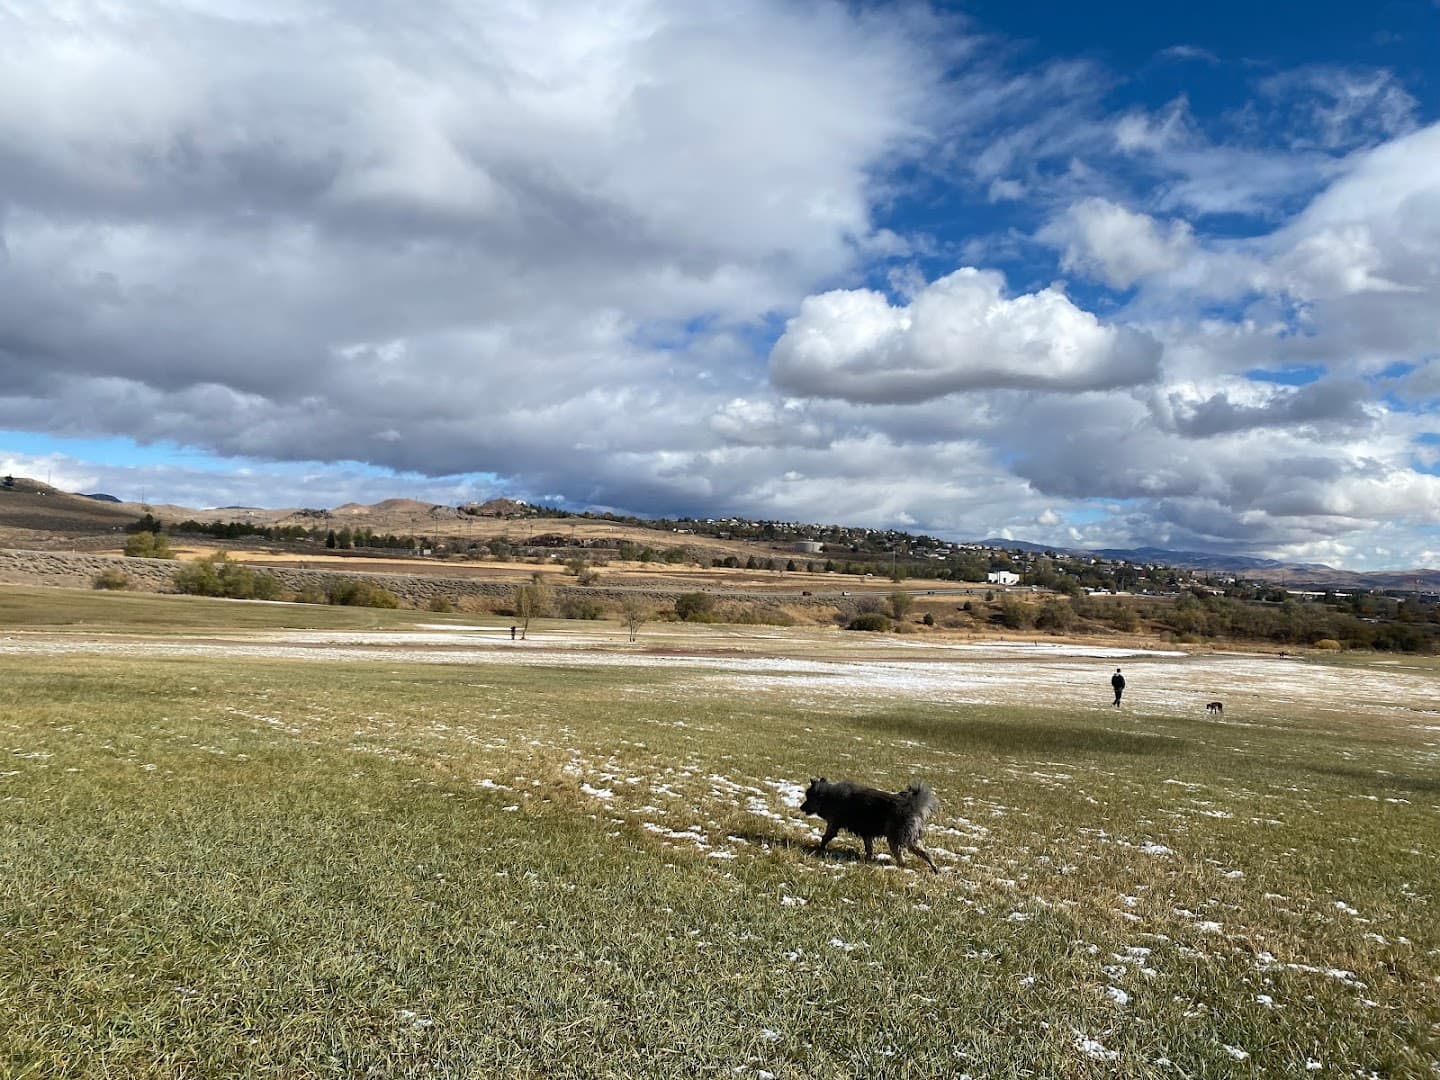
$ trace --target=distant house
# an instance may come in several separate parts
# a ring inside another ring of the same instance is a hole
[[[996,571],[987,573],[987,583],[1007,586],[1014,585],[1018,585],[1020,581],[1019,575],[1010,571]]]

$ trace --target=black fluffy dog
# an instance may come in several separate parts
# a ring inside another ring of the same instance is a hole
[[[842,828],[862,838],[867,858],[873,859],[873,840],[880,835],[886,837],[897,866],[903,866],[903,852],[907,849],[916,853],[938,874],[938,869],[929,855],[921,846],[927,817],[938,807],[938,802],[926,785],[913,784],[896,794],[846,781],[831,782],[823,778],[811,779],[801,806],[802,813],[819,815],[827,822],[819,847],[822,852]]]

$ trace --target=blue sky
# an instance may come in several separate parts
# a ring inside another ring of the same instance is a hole
[[[1427,0],[1365,4],[845,4],[744,0],[722,7],[671,2],[491,4],[446,0],[417,13],[391,4],[313,0],[70,0],[62,6],[0,0],[0,467],[69,489],[186,505],[322,506],[400,496],[453,503],[497,495],[642,514],[762,517],[905,528],[957,539],[995,535],[1075,547],[1161,545],[1375,568],[1440,566],[1437,406],[1440,394],[1440,6]]]

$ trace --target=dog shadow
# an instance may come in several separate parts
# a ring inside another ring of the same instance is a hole
[[[895,866],[893,855],[883,843],[877,844],[875,858],[868,861],[861,847],[836,846],[836,841],[822,851],[819,846],[818,834],[806,837],[780,836],[753,830],[733,830],[727,834],[757,846],[767,846],[771,849],[795,852],[823,861],[845,864],[857,864],[870,862],[878,866]],[[905,866],[912,865],[908,859]]]
[[[863,850],[839,846],[834,843],[823,851],[819,848],[818,836],[801,837],[776,835],[755,830],[736,830],[728,834],[757,846],[767,846],[771,849],[797,852],[818,858],[850,863],[865,861]],[[877,850],[877,862],[882,853]]]
[[[804,851],[816,859],[844,863],[862,863],[867,861],[862,849],[830,846],[821,851],[818,841],[803,845]],[[874,863],[881,864],[888,861],[893,862],[882,857],[884,853],[877,851]]]
[[[792,836],[782,836],[750,829],[729,831],[728,835],[757,846],[767,846],[772,849],[785,850],[801,850],[818,845],[818,840],[810,841]]]

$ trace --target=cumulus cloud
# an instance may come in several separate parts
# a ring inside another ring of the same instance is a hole
[[[1320,552],[1425,552],[1436,493],[1427,424],[1437,396],[1434,311],[1440,310],[1440,130],[1390,72],[1310,67],[1253,78],[1246,106],[1217,118],[1183,97],[1113,113],[1104,97],[1117,78],[1094,61],[1052,57],[1019,68],[1016,51],[926,8],[743,0],[720,7],[635,0],[601,9],[577,0],[537,6],[440,1],[417,13],[396,4],[211,0],[74,0],[52,5],[0,1],[0,428],[183,445],[234,458],[234,475],[56,459],[49,466],[81,488],[168,486],[187,502],[265,502],[279,488],[312,506],[367,497],[380,474],[415,496],[453,502],[498,492],[632,511],[734,513],[1085,543],[1168,542]],[[1211,57],[1181,46],[1159,57],[1220,78]],[[1297,369],[1313,382],[1293,388],[1269,380]]]
[[[1350,156],[1341,175],[1280,227],[1243,237],[1207,237],[1184,217],[1168,220],[1097,197],[1075,201],[1037,233],[1037,238],[1061,252],[1062,265],[1071,272],[1118,289],[1138,286],[1139,294],[1127,313],[1139,323],[1159,313],[1188,320],[1182,338],[1207,332],[1200,311],[1217,301],[1263,301],[1232,321],[1268,336],[1280,329],[1292,339],[1272,342],[1272,351],[1285,360],[1307,356],[1356,371],[1373,370],[1399,359],[1424,357],[1433,338],[1433,311],[1440,300],[1440,273],[1430,255],[1440,241],[1440,123]]]
[[[1107,325],[1074,304],[1056,287],[1007,299],[1002,274],[964,267],[930,284],[903,306],[895,306],[881,293],[871,290],[838,290],[807,298],[771,352],[771,374],[777,386],[795,393],[873,403],[918,402],[964,391],[1005,388],[1075,391],[1138,384],[1155,378],[1161,351],[1155,339],[1127,327]]]
[[[63,6],[0,3],[0,360],[0,424],[80,436],[113,433],[280,461],[329,457],[427,473],[494,472],[583,499],[635,464],[596,455],[704,452],[759,422],[726,414],[723,403],[753,391],[761,370],[748,329],[868,259],[903,256],[911,242],[875,224],[871,189],[879,161],[903,160],[924,142],[941,72],[924,12],[885,17],[839,7],[743,2],[713,9],[642,0],[601,10],[584,3],[475,6],[443,1],[418,14],[383,3],[238,5],[214,0],[75,1]]]
[[[1268,425],[1216,426],[1200,450],[1187,436],[1144,423],[1142,402],[1087,402],[1083,414],[1078,402],[1032,403],[1029,437],[1015,443],[1016,471],[1041,493],[1072,498],[1102,498],[1142,501],[1152,519],[1196,536],[1219,537],[1229,533],[1268,543],[1314,531],[1332,535],[1359,531],[1399,517],[1424,525],[1440,522],[1440,477],[1416,473],[1364,438],[1343,446],[1316,440],[1303,430],[1278,430]]]
[[[1440,270],[1434,265],[1433,252],[1440,230],[1440,124],[1435,124],[1359,155],[1346,173],[1269,239],[1268,246],[1276,252],[1276,284],[1307,300],[1341,301],[1362,294],[1410,294],[1396,298],[1379,297],[1383,303],[1429,304],[1440,287]]]
[[[1061,268],[1071,272],[1082,272],[1119,289],[1126,289],[1142,278],[1177,269],[1194,254],[1195,244],[1192,227],[1184,220],[1175,220],[1165,226],[1147,214],[1133,212],[1104,198],[1090,197],[1071,205],[1062,217],[1040,231],[1038,238],[1063,249]]]
[[[717,408],[709,419],[709,426],[729,443],[769,446],[796,445],[824,446],[829,437],[823,427],[807,416],[804,403],[798,400],[776,401],[768,399],[733,398]]]
[[[1370,426],[1374,419],[1366,402],[1369,390],[1357,380],[1335,380],[1316,383],[1296,389],[1272,389],[1252,382],[1201,398],[1178,387],[1156,396],[1154,414],[1161,428],[1193,439],[1263,428],[1308,427],[1335,434],[1345,434]]]

